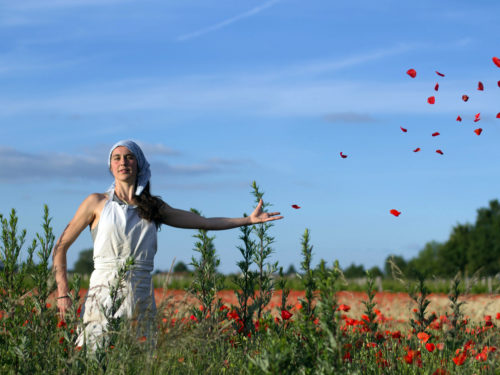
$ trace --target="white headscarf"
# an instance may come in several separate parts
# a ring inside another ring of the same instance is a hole
[[[108,169],[111,165],[111,156],[114,149],[120,146],[123,146],[130,150],[134,155],[137,161],[138,168],[137,183],[135,195],[139,196],[145,188],[151,177],[150,166],[143,153],[140,147],[134,142],[130,140],[122,140],[113,145],[109,153],[108,160]],[[114,190],[115,186],[115,182],[114,181],[108,190]]]

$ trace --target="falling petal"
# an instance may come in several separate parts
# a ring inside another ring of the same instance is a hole
[[[465,102],[467,102],[469,98],[467,95],[462,95],[462,100]]]
[[[414,70],[416,69],[410,69],[406,72],[410,77],[415,78],[417,74],[418,73]]]
[[[496,118],[499,118],[500,120],[500,111],[498,114],[497,112]]]
[[[436,70],[436,74],[439,76],[444,77],[445,75],[437,71]]]
[[[435,151],[437,152],[435,153],[441,154],[439,155],[443,155],[443,152],[439,149]]]
[[[441,134],[439,132],[435,132],[431,135],[434,137],[438,136]]]
[[[343,152],[340,152],[340,156],[345,159],[346,157],[347,159],[347,155],[343,154]]]
[[[397,217],[401,214],[401,212],[396,210],[397,209],[391,209],[390,212],[391,214]]]
[[[439,87],[439,83],[436,83],[435,87],[434,88],[435,91],[438,91]]]
[[[497,83],[498,87],[500,87],[500,79]]]
[[[480,80],[478,83],[478,87],[477,88],[479,91],[483,91],[484,90],[484,86],[482,82]]]
[[[435,98],[434,96],[430,96],[429,98],[428,96],[427,102],[430,104],[435,104]]]
[[[419,152],[421,150],[418,146],[417,148],[412,151],[414,152]]]
[[[295,204],[291,205],[291,207],[295,209],[300,209],[301,207]]]
[[[463,119],[459,116],[457,116],[456,121],[461,122],[462,120]]]
[[[478,128],[474,130],[474,134],[475,133],[479,136],[482,132],[482,128]]]
[[[475,115],[474,122],[478,122],[480,119],[480,113],[478,113]]]
[[[402,131],[406,133],[407,131],[407,129],[402,127],[400,127]]]
[[[497,57],[493,57],[492,60],[496,66],[497,65],[499,68],[500,66],[500,59]]]

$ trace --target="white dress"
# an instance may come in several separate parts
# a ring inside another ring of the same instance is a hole
[[[110,286],[116,282],[118,270],[130,256],[134,259],[134,265],[125,278],[119,295],[125,297],[123,302],[114,316],[128,318],[137,323],[139,329],[138,334],[151,335],[156,311],[151,273],[154,266],[153,260],[157,250],[157,228],[155,224],[139,217],[136,206],[128,205],[114,197],[114,191],[109,191],[107,200],[102,211],[97,228],[92,231],[94,242],[94,270],[91,275],[88,294],[84,306],[83,322],[85,327],[78,337],[76,344],[82,346],[85,341],[90,348],[94,348],[100,344],[108,322],[102,310],[110,311],[111,303]]]

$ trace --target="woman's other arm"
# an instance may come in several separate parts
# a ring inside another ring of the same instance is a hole
[[[206,218],[189,211],[182,210],[173,208],[165,203],[161,210],[161,214],[163,219],[163,223],[174,227],[191,229],[220,230],[229,229],[242,226],[255,224],[282,219],[279,212],[274,212],[268,213],[262,211],[262,199],[250,216],[246,217],[232,218],[222,217]]]

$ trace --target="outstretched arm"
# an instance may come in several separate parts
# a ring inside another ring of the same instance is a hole
[[[229,218],[221,217],[207,218],[200,216],[192,212],[173,208],[165,203],[161,210],[163,219],[163,223],[174,227],[191,229],[220,230],[229,229],[242,226],[255,224],[282,219],[279,212],[266,213],[262,211],[262,201],[261,199],[257,206],[250,216],[237,218]]]

